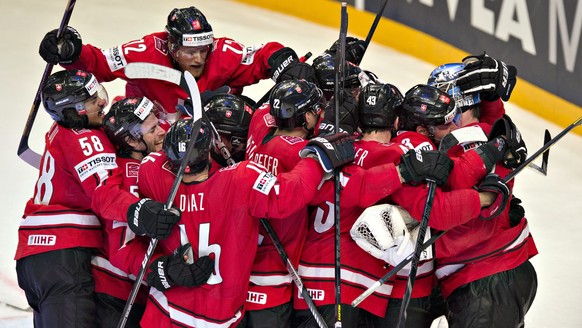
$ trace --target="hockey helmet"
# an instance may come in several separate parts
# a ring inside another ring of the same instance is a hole
[[[479,93],[466,94],[456,86],[456,80],[459,74],[466,67],[461,63],[450,63],[439,66],[432,71],[429,77],[427,84],[435,87],[447,93],[454,98],[457,107],[464,111],[481,102]]]
[[[335,88],[336,71],[335,70],[335,59],[332,55],[325,53],[313,59],[313,64],[318,82],[325,96],[328,101],[333,96]],[[349,89],[360,88],[360,81],[359,76],[362,70],[357,66],[350,62],[346,62],[346,65],[344,69],[344,88]]]
[[[270,95],[269,103],[270,105],[270,113],[275,119],[277,127],[286,128],[306,127],[305,113],[309,111],[316,113],[320,113],[324,110],[325,102],[322,92],[315,84],[304,80],[286,80],[276,84]]]
[[[170,43],[175,46],[179,46],[196,47],[212,45],[214,40],[213,35],[213,31],[211,26],[202,12],[193,6],[179,9],[177,8],[173,9],[170,13],[167,20],[166,30]]]
[[[129,150],[130,148],[126,141],[126,137],[130,137],[139,140],[143,137],[144,132],[141,125],[150,114],[156,114],[156,107],[154,103],[146,97],[140,98],[125,98],[114,103],[105,117],[103,125],[105,131],[108,137],[112,142],[116,146],[123,150]]]
[[[398,114],[398,111],[404,97],[396,86],[389,84],[374,84],[370,83],[364,87],[360,96],[359,107],[359,120],[361,129],[391,129]]]
[[[213,135],[208,122],[203,119],[195,141],[194,150],[188,158],[185,158],[186,152],[193,133],[192,126],[192,118],[186,118],[176,121],[167,132],[163,142],[162,149],[170,161],[171,168],[175,172],[178,170],[183,160],[187,161],[185,173],[197,173],[203,171],[210,164],[208,155],[213,144]]]
[[[435,126],[453,123],[458,124],[461,117],[460,109],[456,108],[454,99],[446,93],[435,87],[427,85],[419,84],[410,89],[406,94],[403,100],[399,117],[399,130],[414,131],[416,127],[420,125],[427,126]]]
[[[64,70],[54,73],[49,76],[42,89],[41,96],[44,108],[54,121],[61,122],[66,126],[71,125],[66,121],[72,119],[63,113],[67,109],[71,109],[75,110],[79,117],[87,116],[85,102],[96,94],[101,99],[105,99],[108,103],[108,96],[106,90],[99,83],[93,74],[80,70]]]

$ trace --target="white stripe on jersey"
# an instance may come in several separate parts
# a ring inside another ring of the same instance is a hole
[[[59,214],[57,215],[34,215],[29,216],[25,219],[21,219],[20,224],[21,227],[29,227],[53,225],[62,224],[71,224],[85,226],[100,226],[100,223],[98,219],[95,215],[87,214],[88,215],[76,214]]]
[[[229,321],[222,323],[218,323],[207,321],[202,317],[195,317],[176,308],[168,306],[168,301],[165,295],[161,292],[154,288],[150,288],[150,294],[158,303],[161,308],[167,313],[169,313],[170,318],[183,324],[189,327],[204,328],[225,328],[229,327],[234,323],[241,318],[242,314],[240,311],[237,311],[233,317]]]
[[[286,275],[268,275],[264,276],[252,275],[250,277],[250,282],[256,285],[263,286],[277,286],[291,283],[292,280],[290,275],[288,274]]]
[[[335,278],[335,268],[331,267],[326,268],[322,267],[312,267],[301,265],[299,265],[298,270],[300,276],[307,278]],[[341,270],[341,280],[353,283],[359,285],[364,286],[366,289],[372,286],[377,281],[356,272],[343,268]],[[384,284],[374,292],[388,297],[392,291],[392,286],[388,284]]]

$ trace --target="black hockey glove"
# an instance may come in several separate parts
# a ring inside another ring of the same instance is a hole
[[[513,227],[517,226],[525,216],[525,211],[523,207],[521,204],[522,201],[518,198],[514,196],[513,196],[510,202],[509,214],[509,218],[510,226]]]
[[[146,198],[144,198],[129,207],[127,215],[127,221],[130,228],[134,233],[141,236],[145,235],[151,238],[164,239],[170,236],[173,226],[180,221],[181,213],[179,209],[175,207],[171,207],[170,209],[164,209],[165,204]]]
[[[346,37],[345,56],[346,61],[348,61],[359,66],[362,60],[366,50],[365,41],[354,37]],[[336,55],[339,44],[339,40],[336,40],[332,45],[326,52],[334,56]]]
[[[343,93],[343,100],[341,103],[339,110],[339,126],[341,130],[349,134],[353,134],[357,130],[359,123],[358,102],[352,95]],[[335,100],[333,99],[329,102],[329,106],[326,107],[324,115],[324,121],[329,123],[335,124],[336,109],[335,111]]]
[[[502,136],[506,139],[508,145],[507,150],[504,154],[502,161],[503,166],[512,169],[516,168],[526,160],[527,156],[527,148],[519,130],[508,115],[504,115],[504,117],[497,120],[492,127],[489,136],[490,139]]]
[[[464,70],[459,73],[456,84],[465,94],[476,92],[480,93],[482,99],[489,101],[496,101],[500,96],[503,101],[509,100],[512,91],[516,83],[517,70],[514,66],[508,65],[502,61],[493,58],[484,53],[483,54],[464,57],[463,62],[465,66]]]
[[[182,286],[189,287],[198,286],[206,283],[213,272],[214,268],[214,261],[208,256],[201,257],[196,261],[193,260],[192,246],[188,243],[177,248],[172,255],[159,257],[152,262],[149,267],[151,271],[148,274],[146,279],[147,283],[160,291],[164,291],[174,286]]]
[[[45,35],[39,47],[39,53],[46,62],[54,65],[59,64],[71,64],[79,58],[82,46],[82,40],[80,34],[74,28],[67,26],[63,33],[63,37],[59,40],[56,39],[58,29],[56,29],[49,32]]]
[[[492,204],[486,207],[482,208],[480,215],[480,219],[488,220],[496,217],[501,214],[507,205],[509,198],[511,192],[507,184],[501,180],[499,176],[492,173],[488,173],[482,181],[477,188],[477,191],[482,192],[489,192],[494,193],[496,197]]]
[[[336,168],[353,161],[355,154],[353,144],[353,138],[344,133],[337,133],[330,136],[324,137],[318,137],[311,139],[303,149],[299,153],[302,158],[310,156],[318,160],[326,173],[331,173]]]
[[[290,48],[286,47],[277,51],[270,56],[268,60],[268,64],[271,68],[271,74],[272,78],[276,83],[287,80],[298,79],[303,79],[318,84],[314,68],[308,64],[300,62],[296,52]]]
[[[480,156],[482,160],[487,172],[489,172],[493,169],[494,165],[504,157],[507,151],[508,147],[506,139],[501,136],[493,138],[488,142],[475,148],[476,153]]]
[[[428,180],[432,180],[438,185],[444,185],[447,181],[450,172],[454,165],[453,161],[445,154],[441,152],[432,150],[422,150],[418,152],[414,150],[409,150],[406,154],[402,155],[400,164],[398,166],[400,174],[406,183],[417,185]]]
[[[222,94],[229,94],[231,90],[230,86],[225,85],[213,90],[206,90],[200,93],[201,102],[203,107],[209,102],[211,98],[217,95]]]

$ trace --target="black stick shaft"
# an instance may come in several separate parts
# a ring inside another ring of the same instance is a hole
[[[51,73],[54,65],[47,63],[41,79],[34,99],[22,134],[17,153],[19,157],[29,164],[36,168],[40,168],[41,155],[30,149],[28,142],[31,131],[40,105],[41,97],[41,92],[44,85]],[[57,39],[61,38],[65,29],[69,22],[76,2],[76,0],[69,0],[58,29],[57,34]]]

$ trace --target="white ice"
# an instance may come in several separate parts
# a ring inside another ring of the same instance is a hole
[[[17,158],[16,150],[36,92],[45,64],[38,54],[39,42],[47,31],[58,27],[66,4],[64,0],[0,1],[0,73],[0,97],[4,102],[5,120],[0,122],[1,130],[7,133],[6,148],[0,155],[2,166],[0,172],[0,207],[4,211],[3,227],[0,231],[0,308],[0,327],[32,327],[31,313],[11,309],[6,304],[26,308],[26,300],[16,281],[14,255],[19,221],[25,204],[32,194],[38,171]],[[578,252],[582,205],[582,172],[579,168],[582,162],[582,138],[571,132],[552,148],[547,177],[527,169],[516,178],[515,194],[522,199],[532,232],[540,252],[532,261],[538,273],[539,289],[532,308],[526,317],[527,327],[582,327],[582,302],[578,299],[582,293],[582,257]],[[102,0],[98,1],[78,1],[70,22],[82,35],[84,42],[107,48],[163,29],[167,15],[172,8],[194,5],[201,9],[209,19],[217,36],[227,36],[247,45],[272,41],[278,41],[295,49],[301,55],[311,51],[316,57],[340,35],[338,28],[329,28],[295,18],[226,0],[200,1]],[[372,42],[361,65],[405,91],[417,83],[423,83],[434,67],[410,56]],[[506,109],[520,128],[532,155],[541,145],[545,128],[555,135],[563,129],[508,102]],[[31,149],[42,153],[44,142],[44,133],[50,125],[50,119],[41,106],[30,139]],[[244,93],[258,100],[272,85],[272,81],[264,81],[247,89]],[[106,84],[110,98],[123,93],[123,83],[116,82]],[[321,13],[321,15],[340,15],[339,3],[337,12]]]

